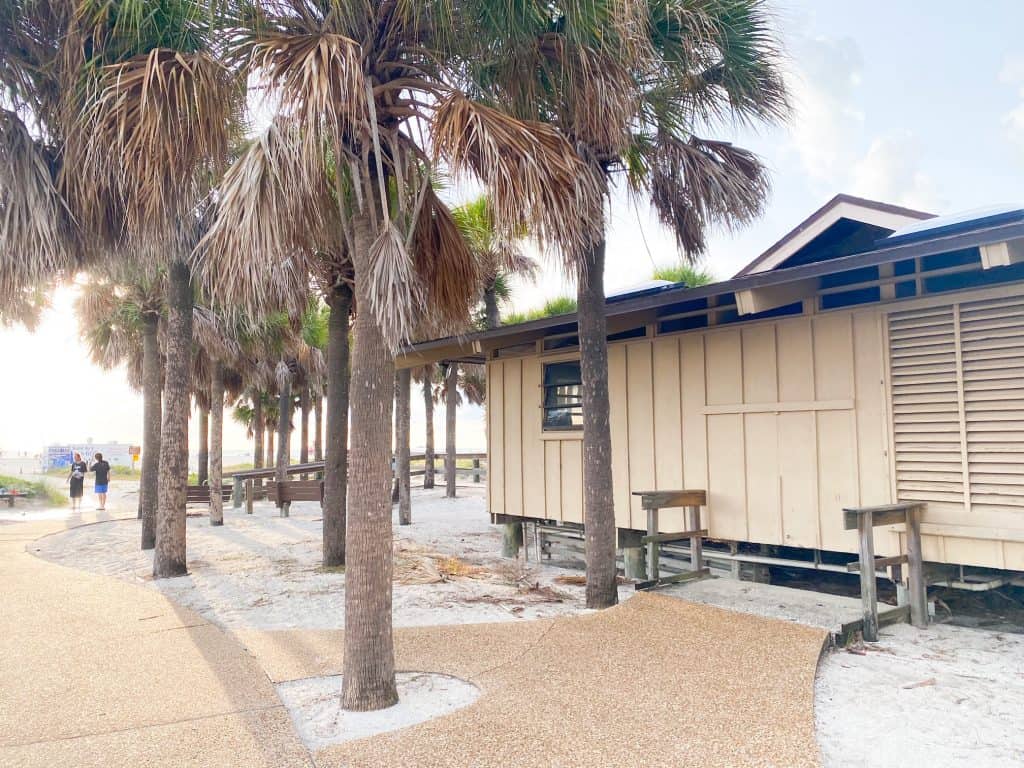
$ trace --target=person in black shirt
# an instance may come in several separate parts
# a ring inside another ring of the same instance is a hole
[[[97,452],[94,457],[95,462],[88,470],[95,473],[95,492],[97,495],[99,503],[99,510],[105,510],[106,501],[108,489],[110,466],[103,458],[102,453]]]
[[[69,477],[70,491],[69,491],[72,504],[72,510],[76,511],[81,509],[81,503],[83,492],[85,474],[88,470],[87,464],[83,461],[80,453],[75,452],[70,467]]]

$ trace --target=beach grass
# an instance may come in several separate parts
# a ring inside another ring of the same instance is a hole
[[[44,501],[47,506],[65,506],[68,502],[67,494],[63,493],[47,481],[32,481],[12,476],[0,475],[0,487],[10,490],[16,490],[20,493],[30,494],[38,501]]]

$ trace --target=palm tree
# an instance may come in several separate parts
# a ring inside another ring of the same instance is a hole
[[[435,485],[435,463],[436,459],[434,433],[434,419],[435,383],[438,367],[433,363],[412,369],[411,375],[413,380],[421,386],[425,415],[424,479],[423,484],[423,489],[432,489]]]
[[[497,227],[490,200],[485,194],[452,210],[453,215],[461,233],[482,265],[483,302],[482,327],[495,328],[501,325],[499,304],[510,299],[509,279],[513,276],[533,281],[537,273],[537,263],[524,254],[518,246],[518,241],[526,235],[525,230],[515,233],[516,237],[508,237]]]
[[[596,198],[596,188],[581,182],[583,166],[568,144],[548,127],[515,119],[470,100],[458,86],[465,82],[466,61],[485,52],[487,44],[466,32],[463,20],[484,9],[432,1],[418,3],[270,0],[256,4],[233,35],[233,58],[274,90],[281,106],[274,126],[225,179],[217,225],[203,252],[210,274],[218,274],[223,294],[258,301],[266,286],[253,287],[247,277],[288,257],[293,268],[322,276],[324,252],[350,258],[356,313],[351,375],[351,502],[348,510],[345,657],[343,703],[347,709],[367,710],[390,706],[396,699],[391,618],[391,522],[389,498],[393,354],[416,327],[449,334],[467,325],[479,268],[431,183],[431,172],[442,157],[453,169],[471,169],[495,196],[496,217],[503,222],[561,233],[575,225],[546,214],[551,189],[569,187]],[[332,159],[333,173],[325,173],[324,147]],[[259,210],[261,203],[273,200],[277,210]]]
[[[91,249],[81,251],[99,262],[119,252],[135,260],[166,265],[167,285],[166,364],[154,571],[156,578],[185,574],[185,485],[187,481],[187,432],[193,299],[190,270],[186,260],[198,237],[203,202],[209,184],[227,160],[230,137],[243,102],[243,84],[213,54],[219,16],[198,0],[162,0],[156,13],[141,13],[137,0],[83,0],[77,4],[15,3],[28,16],[18,36],[35,52],[38,38],[58,41],[45,49],[50,60],[27,78],[37,96],[29,106],[47,138],[55,140],[60,151],[60,188],[65,204],[54,207],[51,197],[40,200],[56,212],[58,225],[70,213],[79,231],[76,243],[87,242]],[[58,73],[44,84],[39,79],[51,72]],[[44,21],[44,35],[33,24]]]
[[[396,371],[395,384],[395,475],[400,525],[407,525],[411,524],[410,429],[411,405],[411,369],[403,368]]]
[[[621,175],[632,194],[648,196],[664,224],[672,229],[684,254],[691,259],[704,249],[704,234],[709,224],[739,225],[759,214],[768,189],[765,170],[754,154],[726,143],[704,139],[699,134],[724,118],[739,122],[779,120],[786,112],[786,94],[778,66],[778,49],[764,4],[759,0],[651,0],[645,3],[600,1],[557,7],[538,1],[521,13],[484,16],[477,34],[509,43],[480,66],[479,81],[492,98],[507,103],[517,116],[547,120],[576,147],[606,191]],[[580,247],[562,247],[567,261],[576,276],[583,403],[584,496],[588,607],[601,608],[617,602],[604,286],[605,240],[604,216],[596,216],[596,227]],[[579,212],[556,201],[555,208],[568,218]]]
[[[155,528],[161,436],[161,404],[163,356],[158,339],[158,328],[164,305],[163,275],[159,270],[148,272],[127,263],[109,265],[107,278],[94,275],[84,286],[76,304],[76,313],[92,359],[103,368],[110,369],[125,363],[127,367],[129,384],[143,394],[143,432],[138,515],[141,520],[141,549],[146,550],[155,547]]]

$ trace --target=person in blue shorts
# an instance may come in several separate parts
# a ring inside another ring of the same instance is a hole
[[[105,510],[108,488],[110,469],[109,463],[103,459],[102,453],[97,452],[94,457],[95,462],[88,470],[95,473],[95,491],[99,503],[98,510]]]

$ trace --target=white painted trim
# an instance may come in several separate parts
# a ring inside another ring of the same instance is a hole
[[[846,218],[895,231],[908,224],[920,222],[921,218],[888,211],[883,211],[844,200],[820,214],[818,218],[809,220],[803,225],[804,229],[758,264],[743,274],[754,274],[771,271],[841,219]]]

